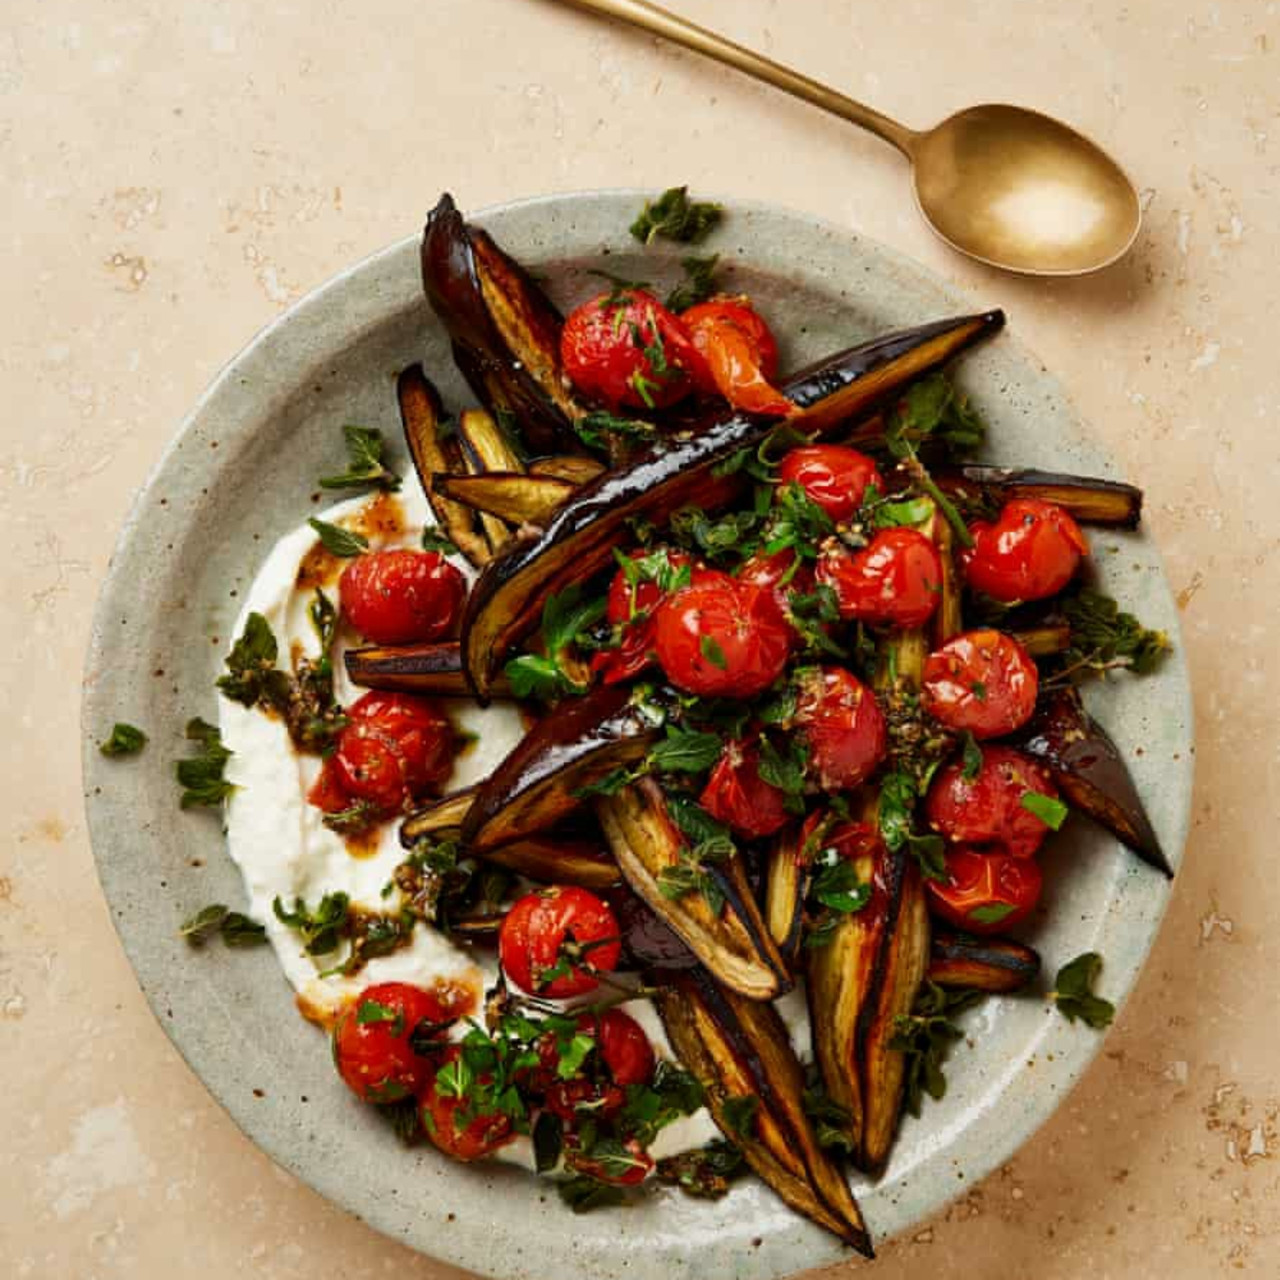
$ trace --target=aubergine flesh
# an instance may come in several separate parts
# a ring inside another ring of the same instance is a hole
[[[443,641],[397,646],[371,647],[345,650],[344,660],[349,678],[359,687],[417,693],[427,696],[451,698],[468,698],[472,696],[462,667],[460,647],[457,641]],[[512,696],[505,676],[499,675],[492,691],[494,697],[504,698]]]
[[[934,930],[927,979],[944,988],[976,989],[992,993],[1010,993],[1022,990],[1034,982],[1040,971],[1040,957],[1033,948],[1011,939],[991,937],[981,938]]]
[[[475,510],[487,513],[514,524],[529,524],[544,526],[562,504],[576,492],[579,486],[571,481],[548,476],[499,471],[489,471],[473,475],[440,474],[435,477],[436,488],[443,495]]]

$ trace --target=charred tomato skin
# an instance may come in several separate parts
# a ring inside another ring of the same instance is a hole
[[[581,392],[609,406],[640,410],[667,408],[685,396],[693,386],[690,371],[699,359],[681,322],[649,292],[640,289],[619,289],[585,302],[567,317],[561,336],[561,358],[568,377]]]
[[[958,560],[968,586],[1002,603],[1040,600],[1059,593],[1076,573],[1082,556],[1088,553],[1088,541],[1074,518],[1057,504],[1033,498],[1015,498],[1005,503],[994,522],[978,521],[969,526],[974,545],[961,551]]]
[[[573,886],[554,886],[531,893],[517,901],[504,919],[499,936],[499,954],[506,977],[524,992],[558,1000],[587,993],[599,986],[598,979],[583,965],[605,973],[617,967],[621,949],[619,925],[609,905],[588,890]],[[564,959],[569,959],[568,971],[549,979],[544,976]],[[569,946],[585,949],[577,959],[566,954]]]
[[[792,449],[782,459],[777,473],[782,484],[798,483],[808,498],[821,508],[838,524],[852,519],[862,504],[866,490],[873,484],[878,492],[884,493],[884,483],[876,464],[871,458],[850,447],[838,445],[809,445]]]
[[[1042,873],[1035,859],[1000,853],[989,853],[962,846],[948,851],[945,856],[947,876],[945,881],[926,879],[925,884],[931,912],[957,927],[973,934],[1000,934],[1026,920],[1039,902],[1043,885]]]
[[[887,745],[887,729],[883,715],[872,691],[851,673],[841,667],[821,666],[806,672],[798,681],[794,724],[808,744],[808,767],[818,786],[827,791],[842,791],[856,786],[871,775],[884,757]]]
[[[332,1043],[335,1065],[343,1081],[360,1099],[380,1103],[397,1101],[419,1092],[429,1082],[435,1067],[429,1059],[414,1052],[410,1044],[411,1033],[423,1020],[436,1024],[447,1023],[459,1015],[458,1005],[436,992],[405,983],[389,982],[369,986],[347,1005],[334,1028]]]
[[[903,628],[922,626],[938,608],[943,578],[942,562],[934,542],[916,529],[901,527],[878,531],[868,546],[852,553],[839,546],[827,547],[819,558],[816,571],[818,583],[832,587],[842,617],[878,625]]]
[[[778,354],[776,341],[767,324],[751,306],[746,298],[716,298],[686,309],[680,317],[699,359],[694,368],[694,379],[698,390],[706,394],[719,394],[735,408],[754,413],[787,415],[795,406],[771,383],[777,372]]]
[[[730,742],[714,767],[699,798],[699,803],[715,818],[744,838],[757,839],[776,834],[789,820],[783,792],[760,777],[760,750],[757,744]]]
[[[469,1162],[485,1158],[512,1140],[515,1135],[511,1118],[499,1112],[480,1113],[461,1123],[458,1111],[468,1109],[468,1100],[442,1094],[437,1087],[437,1074],[433,1073],[430,1080],[420,1095],[420,1114],[425,1132],[439,1150],[459,1161]],[[450,1046],[437,1061],[437,1070],[458,1059],[462,1051],[460,1046]]]
[[[440,640],[456,634],[467,590],[464,575],[437,552],[401,549],[366,552],[349,562],[338,581],[341,613],[361,635],[376,644],[391,645]]]
[[[978,740],[999,737],[1023,727],[1034,712],[1038,690],[1038,672],[1034,661],[1015,638],[993,629],[985,628],[964,632],[930,654],[925,663],[922,686],[922,706],[941,724],[958,732],[970,731]]]
[[[655,644],[658,660],[667,677],[681,690],[700,696],[752,697],[762,692],[782,674],[792,645],[792,631],[773,592],[714,571],[707,571],[665,601],[656,611]]]
[[[1036,793],[1056,799],[1059,794],[1046,768],[1013,748],[993,744],[981,748],[982,764],[973,779],[966,778],[961,762],[946,765],[936,776],[925,799],[925,815],[931,827],[951,842],[957,844],[992,846],[1015,857],[1032,857],[1051,828],[1021,803],[1027,794]]]

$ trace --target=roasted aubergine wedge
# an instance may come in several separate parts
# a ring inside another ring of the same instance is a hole
[[[705,430],[646,451],[627,466],[602,474],[561,506],[541,536],[513,546],[484,571],[471,592],[462,626],[463,660],[477,696],[486,699],[512,645],[537,627],[546,598],[606,567],[627,523],[640,518],[660,523],[689,502],[711,510],[732,498],[744,481],[742,474],[725,474],[725,464],[742,450],[757,447],[780,420],[736,414],[708,425]],[[786,421],[793,430],[818,437],[895,393],[912,380],[941,365],[1002,325],[1002,313],[992,312],[927,325],[862,344],[788,379],[784,391],[800,410]]]
[[[673,930],[721,983],[749,999],[770,1000],[790,985],[787,971],[762,918],[738,854],[700,868],[700,874],[713,881],[717,906],[697,887],[673,896],[667,876],[689,856],[688,844],[669,814],[661,789],[653,779],[645,778],[597,801],[597,811],[613,854],[631,889]]]
[[[460,647],[457,641],[442,641],[399,646],[373,647],[346,650],[343,656],[349,679],[359,687],[418,693],[428,696],[454,698],[471,698],[471,693],[462,667]],[[494,683],[493,696],[499,698],[511,697],[509,684],[501,674]]]
[[[1015,940],[1002,938],[978,938],[956,933],[945,933],[934,930],[927,979],[941,987],[971,989],[1000,994],[1021,991],[1034,982],[1040,971],[1040,957],[1034,949]]]
[[[569,391],[560,362],[561,315],[531,276],[480,230],[467,225],[451,197],[445,194],[428,217],[421,248],[422,277],[427,298],[452,339],[456,363],[487,410],[499,420],[508,417],[519,425],[525,444],[533,453],[569,453],[581,451],[571,424],[582,412]]]
[[[702,1082],[713,1119],[730,1140],[738,1146],[751,1168],[791,1207],[827,1229],[867,1257],[874,1256],[869,1233],[843,1173],[819,1145],[803,1107],[804,1077],[784,1024],[772,1004],[749,1000],[719,985],[704,971],[656,974],[660,986],[654,1000],[670,1042],[681,1062]]]
[[[438,491],[454,501],[517,525],[526,524],[545,526],[560,506],[577,492],[579,485],[564,479],[548,476],[495,470],[473,475],[440,474],[435,477],[435,484]]]
[[[1018,736],[1015,745],[1044,764],[1072,807],[1098,822],[1146,862],[1172,879],[1174,870],[1160,844],[1121,753],[1107,733],[1086,711],[1079,691],[1073,685],[1045,692],[1031,722]]]

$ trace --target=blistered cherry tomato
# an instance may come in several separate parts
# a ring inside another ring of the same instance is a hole
[[[571,886],[555,886],[525,895],[512,908],[502,923],[499,940],[500,959],[508,979],[525,992],[557,999],[584,994],[598,987],[598,980],[591,971],[610,972],[616,967],[620,956],[620,929],[611,908],[588,890]]]
[[[633,583],[620,568],[612,580],[607,595],[606,619],[611,625],[622,628],[617,648],[602,650],[591,657],[591,671],[601,676],[604,684],[613,684],[639,674],[653,659],[655,625],[652,612],[669,594],[659,582],[647,578]],[[665,552],[667,562],[676,573],[691,562],[691,557],[683,551],[668,548]],[[637,561],[648,559],[654,553],[645,551],[633,551],[630,558]]]
[[[364,695],[346,711],[350,722],[340,731],[332,763],[337,786],[351,798],[366,800],[387,814],[396,812],[422,793],[440,787],[452,770],[455,740],[450,722],[433,702],[413,695],[372,691]]]
[[[344,570],[338,586],[342,613],[360,635],[377,644],[392,645],[439,640],[455,633],[466,593],[466,582],[460,571],[435,552],[400,549],[365,553],[353,559]]]
[[[1059,593],[1074,576],[1082,556],[1089,551],[1085,536],[1072,516],[1055,504],[1031,498],[1015,498],[1006,503],[993,523],[979,521],[969,526],[975,545],[960,552],[959,561],[968,585],[1002,603],[1043,599]]]
[[[1005,746],[989,745],[981,748],[982,763],[973,779],[966,779],[961,761],[949,765],[937,774],[926,799],[925,812],[930,825],[950,842],[974,845],[994,845],[1016,857],[1033,856],[1050,828],[1023,804],[1023,798],[1032,792],[1055,799],[1059,796],[1047,770],[1025,754]]]
[[[711,773],[698,802],[717,820],[727,825],[737,834],[750,839],[761,838],[777,833],[786,823],[789,816],[784,804],[784,792],[760,778],[760,748],[755,744],[729,742]]]
[[[656,612],[655,646],[659,662],[670,681],[685,691],[701,696],[752,697],[766,689],[784,670],[792,641],[791,630],[773,592],[710,570],[665,601]]]
[[[372,726],[356,723],[345,726],[339,735],[333,761],[335,775],[342,790],[354,800],[364,800],[386,814],[399,812],[410,798],[406,783],[403,757],[394,739]]]
[[[751,585],[771,590],[790,627],[793,641],[797,643],[802,639],[792,614],[792,597],[812,595],[815,587],[814,571],[808,561],[797,561],[796,551],[789,547],[770,554],[759,550],[736,571],[738,579]],[[827,624],[821,624],[824,631],[830,629]]]
[[[734,407],[748,412],[787,415],[796,408],[772,383],[777,367],[777,345],[769,327],[745,299],[716,298],[689,308],[679,316],[702,362],[695,369],[695,377],[700,390],[721,395]]]
[[[940,597],[943,568],[938,552],[932,541],[917,530],[899,527],[880,530],[868,546],[852,553],[836,545],[824,550],[817,563],[817,581],[834,589],[841,617],[872,623],[900,627],[918,627],[928,620],[937,608]]]
[[[845,669],[831,666],[808,669],[799,679],[794,723],[808,745],[808,768],[823,791],[839,791],[852,788],[870,776],[886,753],[887,733],[884,717],[871,690]]]
[[[960,846],[945,854],[947,881],[926,879],[925,884],[932,912],[965,932],[984,934],[1003,932],[1023,921],[1032,913],[1040,898],[1043,880],[1039,866],[1034,858],[1021,858],[999,853],[985,853]]]
[[[579,1153],[576,1135],[566,1134],[564,1148],[565,1165],[576,1172],[588,1175],[598,1181],[623,1186],[636,1185],[644,1181],[655,1165],[653,1159],[636,1139],[629,1139],[623,1144],[624,1150],[603,1155],[597,1153],[583,1154]]]
[[[1034,710],[1038,689],[1038,673],[1035,663],[1017,639],[993,629],[980,629],[962,633],[927,657],[923,673],[922,705],[938,722],[958,732],[969,731],[978,739],[997,737],[1013,732],[1027,722]]]
[[[344,1082],[362,1099],[377,1103],[395,1102],[417,1092],[428,1082],[436,1066],[432,1059],[415,1053],[410,1044],[410,1035],[423,1022],[441,1027],[465,1012],[455,991],[432,991],[404,983],[390,982],[368,986],[344,1011],[333,1033],[334,1062]]]
[[[605,1069],[603,1079],[598,1071],[591,1078],[581,1077],[561,1080],[558,1075],[559,1049],[555,1036],[546,1036],[538,1047],[547,1083],[545,1092],[546,1106],[568,1124],[576,1122],[583,1114],[606,1117],[616,1113],[625,1102],[625,1090],[629,1085],[646,1084],[652,1080],[656,1064],[651,1042],[637,1021],[620,1009],[609,1009],[597,1014],[584,1013],[577,1020],[577,1031],[596,1040],[596,1052]]]
[[[439,1086],[439,1070],[456,1062],[461,1057],[461,1048],[453,1045],[438,1059],[438,1069],[421,1095],[420,1114],[424,1130],[435,1146],[455,1159],[466,1162],[484,1158],[509,1142],[514,1136],[511,1118],[501,1112],[481,1113],[467,1119],[457,1113],[470,1111],[470,1100],[442,1092]],[[492,1083],[488,1078],[481,1077],[480,1084]]]
[[[700,360],[682,323],[651,294],[640,289],[621,289],[601,295],[577,308],[567,319],[561,335],[561,357],[568,377],[579,390],[612,406],[625,406],[635,409],[661,409],[675,403],[691,389],[690,369]]]
[[[847,446],[831,445],[811,445],[793,449],[784,456],[779,466],[779,478],[783,484],[797,483],[803,488],[808,498],[820,507],[836,522],[848,521],[853,517],[862,503],[867,488],[872,484],[883,495],[884,483],[874,461],[865,455]]]

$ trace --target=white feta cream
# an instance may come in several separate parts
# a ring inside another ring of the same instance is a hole
[[[428,987],[440,982],[466,985],[475,993],[477,1009],[497,974],[494,954],[459,947],[430,925],[417,923],[409,945],[371,960],[354,976],[324,972],[341,962],[342,951],[317,957],[307,954],[296,931],[277,920],[272,903],[278,897],[287,908],[300,898],[313,908],[327,893],[344,892],[355,906],[383,912],[398,896],[382,896],[404,854],[395,820],[380,825],[374,839],[350,842],[324,825],[322,814],[306,797],[320,770],[319,757],[297,752],[281,719],[220,697],[219,714],[223,743],[233,752],[225,776],[236,788],[226,805],[227,847],[244,878],[250,916],[265,925],[270,943],[306,1017],[330,1025],[348,1000],[373,983],[397,981]],[[338,608],[338,579],[346,562],[328,555],[311,525],[303,524],[277,541],[250,587],[234,632],[238,638],[250,613],[261,613],[277,638],[282,667],[298,656],[319,657],[321,644],[307,612],[319,586]],[[420,488],[412,483],[401,493],[346,500],[319,513],[318,519],[363,533],[373,550],[420,546],[423,527],[435,522]],[[460,789],[487,777],[525,733],[517,709],[499,704],[484,708],[460,698],[448,704],[455,725],[476,739],[459,755],[448,788]],[[704,1144],[719,1134],[705,1109],[664,1129],[651,1151],[656,1158]],[[340,619],[332,652],[337,702],[347,706],[363,692],[348,681],[341,653],[359,640]],[[625,1009],[642,1025],[660,1055],[673,1057],[658,1017],[647,1000],[628,1001]],[[524,1137],[501,1149],[500,1157],[533,1168],[532,1145]],[[453,561],[468,578],[475,576],[464,560]]]

